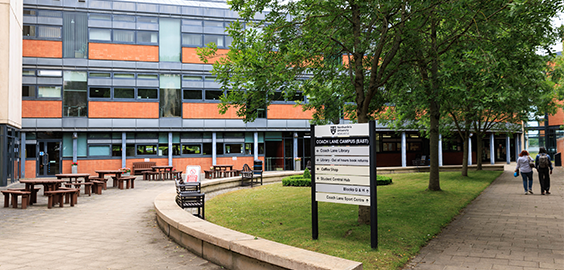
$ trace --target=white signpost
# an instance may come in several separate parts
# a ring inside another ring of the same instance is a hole
[[[326,202],[359,205],[371,207],[371,248],[377,248],[376,181],[375,123],[373,122],[362,124],[330,125],[312,126],[312,197],[312,233],[313,239],[317,239],[318,233],[317,201]]]

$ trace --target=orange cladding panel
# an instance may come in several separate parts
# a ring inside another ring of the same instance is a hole
[[[196,51],[197,48],[187,47],[183,47],[182,50],[182,62],[185,63],[190,63],[201,64],[203,63],[199,58]],[[214,57],[210,59],[208,59],[208,64],[212,64],[220,58],[224,56],[229,50],[227,49],[218,49],[217,52],[217,56]]]
[[[36,176],[36,160],[26,160],[25,163],[25,178],[35,178]]]
[[[219,109],[218,107],[219,103],[183,103],[183,118],[192,119],[241,119],[236,114],[236,109],[231,108],[223,115],[219,113]]]
[[[96,43],[89,43],[89,59],[108,60],[138,61],[159,62],[159,46],[136,45],[118,44]]]
[[[60,41],[33,40],[24,39],[22,44],[23,48],[22,49],[22,53],[23,57],[33,57],[54,58],[62,58],[62,42]]]
[[[276,104],[271,104],[268,108],[268,113],[267,115],[268,119],[312,119],[313,112],[309,110],[304,112],[301,106]]]
[[[54,101],[32,100],[22,100],[22,118],[62,118],[62,101]]]
[[[90,101],[89,104],[89,117],[92,118],[159,118],[159,103],[155,102],[104,102],[102,101],[98,102]]]

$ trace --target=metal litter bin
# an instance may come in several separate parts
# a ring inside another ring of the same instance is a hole
[[[554,165],[557,166],[562,166],[561,153],[556,153],[554,156]]]
[[[254,160],[254,163],[253,170],[256,170],[263,171],[263,164],[262,160]]]

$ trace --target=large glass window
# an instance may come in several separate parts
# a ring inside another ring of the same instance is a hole
[[[155,145],[137,145],[137,155],[156,155],[157,153],[157,146]]]
[[[90,90],[90,95],[89,93],[90,98],[109,98],[111,97],[111,93],[110,88],[91,87]]]
[[[35,86],[23,85],[22,86],[22,97],[27,97],[34,98],[35,96]]]
[[[158,97],[158,89],[138,89],[138,99],[157,99]]]
[[[214,43],[219,47],[224,47],[223,37],[225,37],[222,35],[205,35],[204,38],[204,44],[206,45],[210,43]]]
[[[220,100],[220,98],[223,93],[222,91],[214,90],[206,90],[205,93],[205,99],[208,100]]]
[[[201,154],[201,145],[199,144],[193,144],[189,145],[182,145],[182,154]]]
[[[144,44],[158,44],[158,32],[139,31],[138,33],[137,31],[137,43]]]
[[[69,71],[64,71],[63,77],[64,81],[63,88],[63,115],[66,117],[87,117],[88,113],[87,106],[87,72]]]
[[[34,25],[24,25],[23,28],[23,36],[26,37],[36,37],[36,26]]]
[[[164,74],[160,76],[160,83],[160,117],[181,117],[181,107],[182,103],[180,87],[181,83],[180,76],[179,74]]]
[[[80,12],[65,12],[63,19],[63,57],[68,58],[87,58],[88,31],[88,22],[86,13]]]
[[[110,156],[111,154],[111,150],[110,146],[106,145],[90,145],[88,149],[89,153],[89,156]]]
[[[135,92],[133,88],[114,88],[114,98],[133,99],[135,96]]]
[[[58,39],[61,38],[61,27],[57,26],[38,26],[38,37],[41,38],[54,38]]]
[[[178,19],[161,18],[159,21],[159,39],[160,43],[159,50],[159,57],[160,61],[167,62],[180,62],[181,50],[181,37],[180,20]]]
[[[185,90],[183,91],[184,95],[184,99],[193,100],[202,100],[202,90]]]

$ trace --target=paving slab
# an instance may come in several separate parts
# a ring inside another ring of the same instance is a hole
[[[143,181],[138,177],[134,189],[123,189],[109,187],[100,195],[87,196],[81,192],[78,202],[73,208],[66,203],[63,208],[55,207],[47,210],[47,201],[41,189],[38,195],[38,203],[25,209],[0,208],[0,245],[2,249],[0,256],[0,270],[9,269],[145,269],[183,269],[214,270],[222,268],[189,252],[172,241],[161,232],[156,223],[153,202],[157,195],[164,192],[175,192],[174,181]],[[14,188],[24,187],[20,184],[8,186]]]
[[[533,195],[524,195],[521,175],[515,179],[513,175],[515,163],[506,165],[503,174],[497,179],[437,236],[421,249],[420,254],[414,257],[403,269],[438,269],[442,270],[453,269],[545,269],[564,270],[564,168],[555,166],[551,179],[551,195],[541,195],[537,171],[534,172]]]

